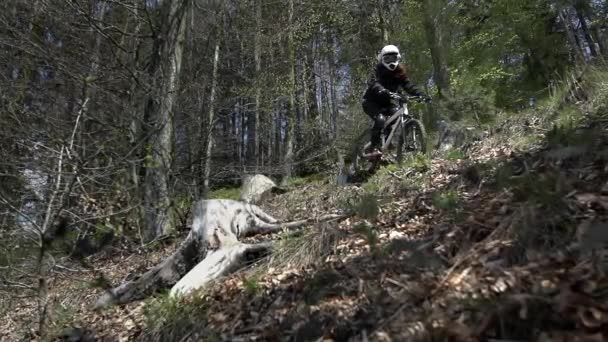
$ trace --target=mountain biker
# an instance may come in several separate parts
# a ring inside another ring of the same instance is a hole
[[[375,68],[374,74],[370,79],[368,83],[368,87],[363,97],[362,107],[364,111],[374,122],[371,132],[371,140],[370,155],[381,155],[381,133],[385,123],[385,114],[392,115],[396,110],[394,100],[399,98],[398,91],[402,89],[412,96],[420,96],[426,103],[432,99],[416,87],[409,79],[406,73],[405,67],[400,63],[401,55],[398,48],[394,45],[385,45],[378,56],[378,63]]]

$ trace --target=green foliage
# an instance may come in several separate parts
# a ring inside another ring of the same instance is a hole
[[[319,173],[313,174],[307,176],[299,177],[291,177],[285,181],[285,186],[294,188],[306,185],[313,184],[318,183],[316,184],[323,182],[327,180],[325,175]]]
[[[461,149],[455,148],[453,148],[445,152],[445,156],[443,157],[447,160],[454,161],[465,159],[466,157],[464,153]]]
[[[377,170],[375,174],[366,181],[362,186],[365,194],[371,195],[375,195],[378,200],[388,199],[388,196],[398,192],[405,192],[420,189],[427,178],[425,174],[430,168],[430,157],[424,154],[416,154],[406,156],[401,165],[395,164],[388,165]],[[360,202],[345,205],[350,209],[354,210],[354,208],[360,204]],[[401,180],[400,176],[405,174],[409,175]],[[358,202],[362,198],[357,198]]]
[[[517,149],[526,150],[531,148],[539,143],[541,139],[538,135],[532,134],[523,134],[510,137],[509,140],[510,145]]]
[[[372,194],[379,194],[384,188],[388,181],[388,178],[385,176],[383,176],[378,172],[375,176],[367,181],[369,182],[364,183],[362,187],[365,192],[365,193]]]
[[[184,196],[186,195],[178,197],[174,202],[175,202],[176,211],[177,210],[181,211],[179,212],[184,212],[188,210],[192,207],[193,201],[193,197],[191,196]]]
[[[421,175],[413,175],[415,176],[408,177],[399,182],[399,188],[398,190],[405,194],[406,194],[413,191],[419,191],[423,188],[424,182],[429,178]]]
[[[425,154],[419,153],[414,154],[406,156],[402,163],[401,169],[408,170],[413,170],[420,173],[427,172],[430,168],[431,164],[429,156]]]
[[[226,199],[239,200],[240,196],[240,188],[220,188],[210,192],[208,196],[209,199]]]
[[[258,293],[261,287],[260,286],[258,279],[255,277],[250,277],[245,279],[243,283],[246,291],[248,293],[251,295],[254,295]]]
[[[289,267],[302,268],[322,262],[327,255],[334,251],[336,245],[342,234],[339,230],[327,227],[319,229],[311,230],[304,232],[294,232],[287,234],[280,240],[268,262],[265,266],[278,268]]]
[[[353,209],[357,215],[364,219],[369,220],[375,220],[379,213],[379,204],[378,199],[376,195],[372,193],[366,193],[360,197],[358,201],[355,205]]]
[[[363,236],[369,246],[371,251],[373,252],[377,250],[379,239],[377,234],[373,227],[366,223],[360,223],[354,227],[354,232]]]
[[[145,340],[158,341],[173,341],[180,340],[189,335],[195,335],[204,336],[210,340],[215,335],[206,329],[208,299],[200,293],[190,296],[187,299],[171,297],[167,294],[148,300],[144,306]]]
[[[590,102],[592,111],[593,111],[604,117],[608,114],[608,68],[604,67],[591,67],[585,75],[586,84],[585,84]]]
[[[442,112],[452,121],[472,120],[479,126],[492,123],[497,115],[497,110],[494,104],[495,100],[493,92],[485,89],[477,85],[468,87],[462,86],[456,86],[452,97],[442,103]]]
[[[562,208],[564,204],[562,198],[571,190],[570,185],[565,176],[558,171],[554,170],[548,170],[542,173],[536,172],[526,172],[516,175],[512,165],[504,165],[497,170],[496,177],[497,183],[501,188],[509,190],[513,193],[515,201],[523,202],[540,205],[558,210]]]
[[[447,211],[453,211],[459,208],[461,204],[460,198],[457,192],[452,190],[448,190],[434,195],[433,198],[433,202],[434,206],[442,210]]]
[[[556,124],[552,128],[546,135],[547,146],[551,148],[568,147],[580,147],[586,149],[592,146],[602,134],[601,130],[597,129],[591,130],[581,130],[571,124],[561,126]]]
[[[580,123],[583,116],[579,108],[573,105],[564,105],[561,110],[557,111],[554,119],[553,120],[554,124],[558,126],[575,126]]]
[[[79,318],[80,302],[85,298],[78,298],[76,301],[72,298],[64,298],[63,301],[52,303],[48,309],[51,319],[49,326],[49,331],[47,331],[47,336],[56,336],[67,326]],[[80,294],[84,293],[83,289],[73,288],[71,294],[77,293]]]

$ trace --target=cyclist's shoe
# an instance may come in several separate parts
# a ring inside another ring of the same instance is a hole
[[[370,148],[364,152],[367,153],[364,155],[368,158],[371,158],[380,157],[383,155],[382,151],[378,148]]]
[[[383,153],[380,149],[376,148],[374,149],[372,149],[370,153],[373,156],[382,156],[383,154]]]

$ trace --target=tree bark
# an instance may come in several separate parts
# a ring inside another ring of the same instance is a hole
[[[141,157],[143,151],[141,147],[138,147],[139,140],[143,137],[141,128],[141,112],[140,112],[137,104],[138,100],[136,95],[137,91],[137,82],[131,81],[128,101],[131,114],[129,128],[129,141],[132,148],[137,150],[136,156]],[[134,162],[131,165],[131,180],[135,189],[141,189],[140,186],[141,181],[140,166]],[[141,23],[136,16],[137,16],[137,7],[134,14],[136,22],[136,24],[134,31],[137,36],[140,32],[141,28]],[[130,62],[131,67],[136,71],[138,62],[136,52]],[[134,38],[129,45],[129,50],[133,51],[137,50],[137,43]]]
[[[152,79],[153,89],[158,89],[158,92],[152,92],[148,97],[144,113],[145,121],[150,132],[147,146],[150,148],[145,169],[144,192],[144,206],[145,236],[146,240],[151,240],[160,235],[165,234],[174,228],[174,220],[171,208],[169,189],[169,176],[173,160],[174,118],[173,109],[178,90],[186,28],[185,15],[191,0],[181,1],[167,1],[163,2],[160,10],[161,20],[158,32],[159,36],[155,37],[152,60],[149,67],[149,75]]]
[[[81,104],[82,108],[82,128],[80,135],[81,157],[84,159],[88,155],[87,150],[87,142],[84,138],[88,133],[92,131],[91,123],[88,119],[88,109],[90,106],[90,100],[94,95],[94,89],[93,85],[94,81],[97,77],[100,61],[100,52],[102,39],[102,35],[92,27],[89,29],[94,36],[93,49],[91,61],[88,74],[84,79],[82,91],[82,100]],[[103,22],[108,5],[105,1],[101,1],[99,7],[94,13],[93,20],[96,22]]]
[[[385,4],[385,0],[379,0],[377,1],[377,5],[379,20],[379,24],[382,36],[382,41],[385,45],[389,43],[389,35],[388,26],[386,18]]]
[[[259,123],[261,117],[260,112],[262,87],[261,76],[261,43],[262,27],[261,29],[262,21],[262,0],[256,0],[255,8],[256,24],[256,31],[254,40],[254,56],[255,64],[256,82],[255,105],[255,112],[253,136],[254,142],[254,150],[255,170],[258,171],[261,163],[260,156],[260,152],[259,131],[260,127]]]
[[[438,1],[443,2],[443,0],[423,0],[423,22],[429,47],[431,52],[434,76],[433,77],[438,88],[439,93],[439,97],[450,98],[450,75],[445,50],[442,28],[440,25],[442,15],[440,15],[441,6],[437,6]]]
[[[577,1],[574,7],[583,32],[583,36],[584,36],[588,46],[589,46],[590,52],[593,57],[598,57],[599,55],[596,48],[596,43],[592,36],[592,34],[587,24],[587,20],[585,16],[583,6],[585,5],[581,1]]]
[[[285,180],[292,176],[294,157],[294,130],[296,113],[295,115],[295,93],[296,89],[295,80],[295,62],[294,29],[294,0],[289,0],[288,9],[288,51],[290,67],[289,72],[289,103],[287,119],[286,146],[284,165],[284,178]]]
[[[330,100],[330,110],[331,120],[330,118],[332,137],[337,138],[338,126],[338,93],[336,90],[336,78],[337,78],[335,65],[337,60],[335,39],[332,34],[329,34],[327,40],[328,38],[328,45],[331,46],[330,52],[328,54],[327,58],[328,64],[328,68],[329,84],[328,84]]]
[[[565,9],[561,9],[559,12],[559,17],[564,27],[565,33],[566,31],[566,36],[573,52],[576,62],[581,65],[586,63],[582,50],[581,46],[577,40],[576,35],[571,26],[569,16]]]
[[[220,39],[218,35],[215,46],[213,62],[212,81],[209,99],[209,106],[207,118],[207,137],[204,146],[205,146],[203,174],[203,183],[201,189],[201,198],[205,198],[209,192],[210,184],[211,165],[212,159],[211,161],[214,140],[213,139],[213,131],[215,112],[216,90],[217,92],[218,73],[220,53]]]

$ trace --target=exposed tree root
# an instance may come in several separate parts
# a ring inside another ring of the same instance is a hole
[[[247,244],[239,243],[234,245],[225,247],[211,252],[197,265],[174,285],[169,294],[173,296],[180,295],[186,295],[195,290],[203,287],[211,281],[217,279],[222,276],[233,272],[241,267],[248,253],[259,253],[272,249],[272,244],[263,243],[259,244]]]
[[[93,308],[98,309],[117,304],[125,304],[137,300],[142,299],[160,290],[168,287],[176,283],[181,278],[201,260],[204,259],[207,253],[207,248],[203,240],[195,238],[190,234],[173,254],[143,274],[137,279],[125,282],[117,287],[108,291],[97,300]]]

